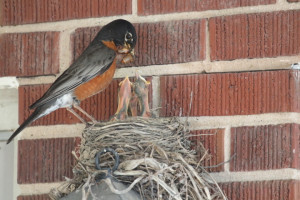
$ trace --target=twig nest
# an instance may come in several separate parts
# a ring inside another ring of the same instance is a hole
[[[63,189],[59,187],[68,193],[75,189],[80,189],[84,185],[95,183],[95,175],[100,171],[95,168],[95,154],[105,148],[112,148],[119,154],[120,164],[118,168],[113,174],[114,178],[119,181],[126,184],[141,195],[145,199],[189,199],[193,200],[198,199],[226,199],[216,182],[210,177],[199,161],[199,155],[191,147],[191,142],[189,138],[189,133],[185,125],[175,118],[170,119],[130,118],[124,121],[104,123],[100,123],[85,129],[79,152],[78,164],[73,168],[74,178],[67,181]],[[103,154],[101,157],[101,165],[113,167],[114,163],[113,157],[109,154]],[[205,149],[201,146],[200,154],[205,155]]]

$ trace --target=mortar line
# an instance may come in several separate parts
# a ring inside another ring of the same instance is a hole
[[[291,69],[290,66],[293,63],[299,62],[299,56],[280,56],[282,57],[270,58],[265,58],[243,59],[238,59],[231,61],[219,61],[213,62],[199,61],[183,63],[144,66],[136,67],[117,68],[114,78],[123,78],[127,76],[134,77],[136,71],[139,71],[142,76],[152,76],[192,74],[200,74],[204,71],[207,73],[216,73],[239,72],[237,73],[252,71],[278,70],[287,69]],[[52,83],[56,79],[56,75],[48,75],[44,76],[26,77],[21,77],[17,78],[19,85],[32,85],[44,83]],[[60,68],[61,71],[65,67],[70,66],[65,63],[62,64],[66,66]],[[71,51],[68,55],[71,57]]]
[[[222,116],[207,116],[193,117],[189,117],[188,119],[190,126],[190,130],[200,130],[211,129],[222,128],[226,129],[230,125],[231,127],[256,126],[273,125],[286,124],[291,123],[300,124],[300,113],[294,112],[280,112],[276,113],[268,113],[248,115],[244,115]],[[179,120],[185,121],[187,117],[183,117]]]
[[[290,69],[291,64],[299,61],[299,56],[281,56],[274,58],[264,58],[242,59],[238,59],[230,61],[221,61],[209,62],[205,60],[203,61],[196,61],[192,62],[171,64],[153,65],[142,66],[125,68],[118,68],[115,75],[115,78],[121,78],[127,76],[134,76],[137,70],[144,76],[158,76],[165,75],[190,74],[194,74],[203,73],[204,70],[207,73],[220,73],[235,72],[256,71],[271,70]]]
[[[155,115],[155,116],[159,117],[159,109],[158,109],[160,106],[160,77],[158,76],[153,76],[152,81],[152,109],[156,109],[152,111]]]
[[[20,189],[18,196],[19,195],[25,195],[23,196],[30,195],[35,195],[44,194],[48,194],[51,188],[56,188],[65,182],[55,182],[53,183],[42,183],[24,184],[18,184],[18,186]]]
[[[299,62],[299,56],[292,56],[288,57],[286,56],[282,57],[270,58],[243,59],[239,59],[231,61],[218,61],[214,62],[198,61],[193,62],[172,64],[154,65],[142,66],[136,67],[118,68],[115,74],[114,78],[123,78],[127,76],[134,77],[136,71],[139,71],[142,76],[152,76],[192,74],[200,74],[204,71],[207,73],[213,73],[242,72],[254,71],[273,70],[290,69],[290,65],[293,63]],[[21,77],[17,79],[20,85],[31,85],[43,83],[52,83],[56,79],[56,75],[46,75],[48,76],[25,77]],[[65,66],[60,68],[61,71],[65,67],[69,66],[66,61],[61,63]],[[71,56],[71,52],[65,54]]]
[[[21,132],[18,139],[41,139],[60,138],[66,138],[81,137],[83,131],[85,127],[85,125],[81,123],[77,123],[77,124],[56,125],[40,126],[36,126],[28,127]],[[62,133],[62,129],[63,131],[64,129],[63,134]]]
[[[205,46],[206,50],[205,51],[205,60],[203,61],[209,62],[207,63],[211,62],[210,55],[210,43],[209,39],[210,41],[209,28],[209,19],[206,19],[206,26],[205,37],[206,41]]]
[[[132,15],[138,17],[137,11],[138,9],[138,4],[137,6],[138,2],[137,1],[139,0],[132,0]]]
[[[60,33],[59,54],[59,74],[56,76],[59,76],[64,70],[68,68],[71,62],[72,55],[71,44],[71,32],[72,34],[73,30],[68,30]]]
[[[230,159],[231,145],[231,127],[229,126],[227,126],[224,131],[224,161],[228,161]],[[230,170],[230,162],[228,162],[224,164],[224,170],[225,172],[229,172]]]
[[[222,172],[210,173],[210,174],[218,183],[231,182],[239,182],[264,181],[285,180],[300,180],[300,171],[296,169],[288,168],[283,168],[285,169],[264,170],[251,171],[241,172]]]

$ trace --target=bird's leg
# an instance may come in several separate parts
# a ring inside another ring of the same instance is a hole
[[[79,114],[74,111],[72,107],[67,107],[66,109],[79,119],[82,123],[87,124],[87,123]]]
[[[77,104],[73,104],[74,107],[78,110],[84,114],[95,124],[97,123],[97,120],[90,115],[85,111]]]

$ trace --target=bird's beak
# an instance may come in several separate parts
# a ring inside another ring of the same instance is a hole
[[[120,86],[126,82],[128,81],[131,85],[131,83],[129,79],[127,75],[119,84],[119,86]]]
[[[131,45],[125,42],[125,43],[122,49],[119,49],[118,52],[122,54],[126,54],[125,57],[124,56],[121,62],[124,64],[130,63],[134,61],[135,53],[134,54],[134,50],[135,49],[131,48]]]
[[[132,53],[133,49],[131,49],[131,45],[125,42],[124,44],[125,45],[121,47],[121,45],[119,49],[118,48],[118,53],[125,54],[126,54],[130,53],[132,56],[131,51]]]

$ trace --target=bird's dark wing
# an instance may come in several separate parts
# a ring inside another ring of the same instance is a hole
[[[42,97],[29,107],[33,109],[46,103],[50,101],[67,93],[72,91],[81,84],[90,80],[96,76],[105,72],[109,67],[112,63],[115,58],[116,54],[113,50],[100,43],[96,45],[90,45],[70,67],[60,76],[56,80]]]

